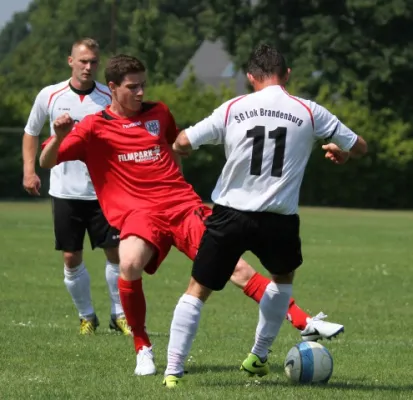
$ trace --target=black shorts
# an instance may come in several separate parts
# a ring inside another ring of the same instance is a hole
[[[99,203],[97,200],[88,200],[64,199],[52,197],[52,207],[55,237],[55,249],[68,252],[79,251],[83,249],[83,244],[86,231],[87,231],[92,249],[97,247],[104,248],[110,248],[119,246],[119,231],[111,227],[104,216]]]
[[[263,266],[273,275],[289,274],[302,264],[301,243],[299,232],[300,221],[298,215],[284,215],[266,212],[245,212],[222,206],[215,205],[211,216],[205,220],[206,230],[201,241],[199,249],[193,265],[192,275],[194,279],[211,290],[222,290],[230,278],[240,257],[247,251],[254,253],[260,260]]]

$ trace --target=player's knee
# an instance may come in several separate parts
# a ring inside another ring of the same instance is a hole
[[[199,299],[203,302],[205,302],[208,298],[212,292],[212,290],[204,286],[199,283],[192,277],[191,277],[190,281],[186,294],[190,295]]]
[[[77,251],[75,252],[63,252],[63,257],[65,266],[68,268],[75,268],[79,266],[82,262],[82,251]]]
[[[114,247],[116,248],[108,248],[104,249],[105,254],[108,261],[113,264],[119,264],[120,260],[119,259],[119,252],[118,247]]]
[[[141,277],[144,269],[153,258],[155,251],[153,247],[141,238],[130,236],[120,242],[119,251],[120,263],[119,261],[120,271],[120,275],[123,279],[130,280],[135,280]]]
[[[247,284],[248,282],[255,273],[256,272],[246,261],[241,258],[240,258],[231,277],[231,282],[237,286],[238,287],[243,289]]]
[[[142,238],[135,236],[129,236],[125,239],[121,240],[119,247],[119,256],[120,260],[119,264],[120,268],[120,275],[122,279],[131,280],[139,279],[142,275],[144,268],[155,258],[156,251],[154,246]]]
[[[137,258],[132,255],[130,256],[123,256],[120,260],[119,265],[119,269],[121,278],[128,280],[135,280],[141,278],[145,266],[141,264],[137,259]]]

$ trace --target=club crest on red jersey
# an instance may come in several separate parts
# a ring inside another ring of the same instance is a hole
[[[144,123],[145,127],[150,134],[154,136],[158,136],[160,133],[160,124],[159,120],[151,120]]]

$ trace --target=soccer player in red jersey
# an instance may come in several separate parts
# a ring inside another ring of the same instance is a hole
[[[124,55],[119,55],[110,59],[105,70],[105,78],[112,95],[112,103],[102,111],[88,116],[76,124],[68,114],[61,116],[54,121],[55,135],[44,142],[39,164],[46,169],[62,162],[81,159],[87,166],[99,201],[109,224],[120,231],[120,244],[119,248],[120,264],[119,293],[127,320],[132,330],[137,358],[136,375],[150,375],[156,373],[150,341],[145,329],[146,307],[142,284],[143,271],[153,275],[173,245],[193,260],[197,252],[204,230],[204,220],[212,211],[205,206],[190,184],[186,182],[180,170],[178,156],[171,150],[178,133],[174,119],[167,106],[159,102],[143,102],[145,80],[145,66],[136,58]],[[292,299],[288,315],[298,329],[312,333],[311,339],[316,340],[322,337],[330,337],[342,331],[343,326],[312,318],[297,307]],[[245,294],[259,302],[270,280],[257,273],[244,260],[240,259],[231,280],[238,287],[242,288]],[[323,327],[329,327],[325,334],[321,333]]]

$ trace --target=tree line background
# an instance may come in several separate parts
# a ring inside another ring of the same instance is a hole
[[[9,128],[0,130],[0,198],[28,198],[22,188],[21,141],[24,127],[34,98],[42,87],[68,78],[67,56],[73,41],[85,36],[91,36],[99,41],[102,51],[102,65],[98,79],[103,80],[103,66],[108,57],[116,53],[125,52],[142,58],[148,67],[150,83],[146,98],[153,100],[162,100],[169,105],[180,127],[187,127],[207,115],[217,106],[234,95],[231,87],[215,90],[203,86],[192,76],[180,88],[173,83],[204,39],[221,39],[237,66],[242,69],[252,48],[260,42],[275,44],[285,55],[293,73],[288,89],[293,94],[312,99],[327,107],[352,129],[367,139],[370,152],[364,159],[339,167],[326,162],[320,149],[315,150],[304,179],[301,195],[301,204],[375,208],[411,208],[413,203],[413,78],[413,0],[263,0],[259,1],[237,0],[34,0],[25,12],[17,13],[0,33],[0,126]],[[209,200],[211,191],[224,160],[222,150],[217,147],[205,147],[184,162],[185,175],[204,199]],[[42,195],[47,196],[48,172],[39,170],[43,184]],[[47,125],[43,134],[48,135]]]

